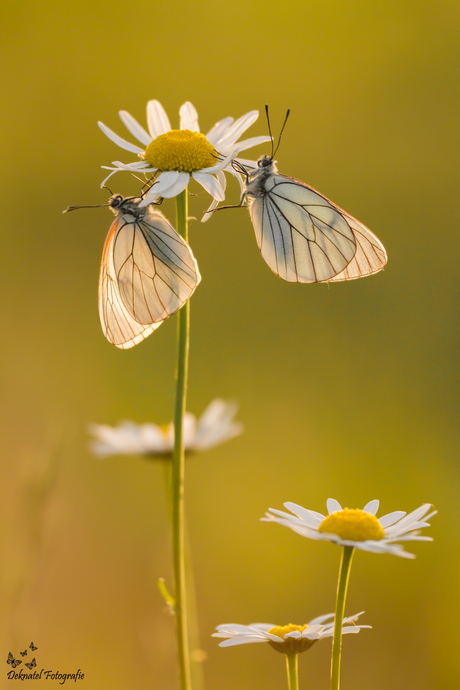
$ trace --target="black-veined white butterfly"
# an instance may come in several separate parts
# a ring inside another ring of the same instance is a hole
[[[260,252],[271,270],[286,281],[303,283],[343,281],[371,275],[383,269],[387,261],[387,254],[380,240],[360,222],[308,185],[296,179],[279,174],[274,160],[275,150],[271,156],[265,155],[258,160],[256,169],[249,171],[241,164],[234,162],[234,169],[244,174],[245,179],[240,206],[247,200]]]
[[[32,641],[31,644],[30,643],[29,648],[33,651],[37,650],[38,649],[37,645],[36,647]]]
[[[29,668],[30,669],[35,668],[37,664],[36,665],[36,660],[34,657],[30,663],[25,663],[25,666]]]
[[[99,314],[103,333],[108,340],[119,348],[128,349],[139,343],[159,327],[164,320],[179,310],[191,296],[201,279],[197,263],[189,246],[163,215],[151,206],[139,207],[140,198],[112,195],[108,205],[117,216],[111,225],[104,245],[99,280]],[[73,210],[81,207],[71,207],[66,210]]]

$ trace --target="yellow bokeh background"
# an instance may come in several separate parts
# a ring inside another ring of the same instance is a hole
[[[123,419],[168,423],[174,405],[175,317],[132,351],[119,351],[103,339],[96,310],[100,253],[112,215],[105,209],[61,215],[66,205],[106,203],[101,165],[134,158],[114,145],[96,127],[97,119],[131,140],[116,113],[125,108],[145,127],[145,102],[158,98],[177,128],[179,106],[188,99],[196,106],[204,133],[219,119],[269,105],[274,132],[278,132],[288,106],[292,112],[277,157],[280,172],[308,182],[371,228],[385,244],[390,260],[383,274],[332,286],[287,284],[273,275],[259,255],[248,213],[243,209],[223,211],[206,224],[191,222],[190,239],[203,279],[191,302],[192,324],[188,409],[198,415],[214,397],[238,399],[245,435],[187,462],[186,505],[195,572],[206,688],[250,690],[285,687],[283,659],[263,644],[221,650],[210,636],[215,626],[227,622],[303,623],[333,609],[340,550],[259,521],[266,509],[290,500],[322,512],[329,495],[352,508],[379,497],[383,514],[432,502],[439,511],[429,532],[435,542],[414,545],[415,562],[358,552],[353,567],[346,613],[367,611],[361,620],[374,628],[344,639],[343,689],[449,690],[458,683],[459,482],[459,291],[458,287],[459,5],[452,2],[378,1],[196,2],[23,2],[5,6],[2,13],[2,270],[2,461],[1,650],[5,658],[35,641],[38,665],[64,672],[84,671],[86,689],[178,688],[173,624],[155,585],[160,576],[172,581],[168,512],[162,464],[124,456],[97,462],[89,453],[86,426],[91,422],[114,424]],[[330,642],[325,641],[300,658],[301,688],[328,688]],[[190,213],[199,219],[210,200],[200,186],[191,186]],[[138,182],[121,173],[110,181],[114,193],[137,193]],[[237,181],[229,179],[227,201],[238,203]],[[267,133],[262,115],[247,136]],[[164,202],[163,211],[174,220],[174,202]],[[243,155],[261,155],[266,146]]]

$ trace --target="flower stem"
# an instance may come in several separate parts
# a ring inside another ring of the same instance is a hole
[[[331,690],[339,690],[340,684],[340,672],[342,639],[342,622],[344,617],[345,603],[352,560],[354,552],[354,547],[345,546],[342,553],[337,590],[337,594],[334,630],[332,652],[331,677]]]
[[[298,690],[298,654],[286,654],[286,663],[288,683],[288,690]]]
[[[189,340],[189,302],[188,300],[178,313],[178,355],[176,377],[176,394],[174,424],[175,432],[171,482],[172,496],[173,563],[175,582],[175,605],[181,690],[191,690],[190,662],[187,629],[184,542],[184,472],[185,468],[183,434],[183,423],[186,406]],[[177,231],[187,241],[188,230],[187,221],[187,189],[176,197],[176,209]]]

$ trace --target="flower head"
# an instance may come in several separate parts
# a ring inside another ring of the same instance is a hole
[[[90,433],[95,437],[91,444],[91,449],[93,453],[101,458],[118,454],[129,454],[142,455],[150,457],[168,457],[172,456],[174,445],[174,426],[172,422],[164,428],[150,423],[139,425],[126,420],[115,427],[104,425],[93,424],[89,426]],[[233,420],[238,408],[237,403],[216,399],[211,402],[198,420],[190,413],[186,413],[184,417],[184,442],[185,452],[192,452],[205,450],[218,445],[242,433],[243,425]]]
[[[398,542],[407,541],[432,541],[432,537],[420,536],[420,529],[429,526],[426,521],[438,511],[433,511],[427,515],[432,504],[425,504],[408,514],[401,511],[395,511],[377,519],[376,514],[379,507],[379,500],[374,500],[367,503],[363,509],[343,509],[335,499],[327,499],[328,516],[323,515],[290,502],[283,504],[292,514],[270,508],[263,521],[274,522],[284,525],[301,535],[316,540],[326,540],[338,544],[376,553],[388,553],[406,558],[415,558],[413,554],[406,552]]]
[[[139,206],[146,206],[160,198],[169,198],[178,196],[187,186],[192,176],[213,198],[213,203],[210,208],[214,209],[219,201],[224,201],[226,181],[223,171],[231,172],[241,184],[240,176],[236,173],[231,164],[239,152],[270,140],[267,136],[254,137],[238,142],[239,137],[254,123],[258,116],[258,111],[251,111],[234,122],[233,118],[227,117],[220,121],[205,135],[200,134],[197,111],[189,101],[180,107],[180,129],[176,130],[172,129],[167,115],[161,104],[155,100],[150,100],[147,105],[148,132],[127,111],[119,111],[120,118],[129,131],[145,148],[126,141],[101,122],[98,123],[102,131],[118,146],[138,155],[139,161],[126,164],[115,160],[111,166],[102,166],[111,171],[101,186],[116,172],[125,170],[140,174],[158,173],[156,180]],[[247,165],[257,166],[254,161],[243,161]],[[205,219],[210,218],[205,213]]]
[[[311,647],[316,641],[333,636],[334,629],[334,614],[327,614],[315,618],[305,625],[295,625],[279,626],[257,623],[246,626],[237,624],[228,624],[216,626],[217,632],[212,635],[214,637],[227,638],[218,645],[224,647],[252,643],[268,642],[275,650],[287,654],[297,654],[305,651]],[[368,628],[372,626],[358,626],[353,623],[362,613],[343,619],[342,634],[357,633],[363,628]],[[326,621],[332,618],[333,620],[327,623]]]

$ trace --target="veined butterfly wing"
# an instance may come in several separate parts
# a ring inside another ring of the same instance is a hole
[[[386,265],[387,256],[383,245],[367,228],[311,187],[298,180],[278,174],[275,164],[269,156],[260,159],[256,170],[248,174],[242,200],[249,197],[249,209],[260,251],[270,268],[278,275],[287,281],[304,283],[348,280],[376,273]]]
[[[355,279],[372,275],[382,270],[386,264],[388,259],[387,253],[383,245],[377,237],[365,226],[356,219],[340,209],[339,209],[353,230],[357,245],[356,253],[352,260],[342,272],[331,278],[331,282],[335,282]]]
[[[169,223],[163,215],[149,207],[140,209],[138,205],[139,200],[124,199],[120,197],[112,197],[111,206],[119,211],[111,226],[104,246],[99,283],[99,311],[102,328],[107,339],[118,347],[127,349],[140,342],[162,324],[163,320],[180,309],[193,293],[201,278],[190,247]]]
[[[348,223],[332,204],[313,190],[295,180],[276,174],[269,174],[264,181],[262,193],[251,202],[250,211],[260,251],[266,262],[275,273],[287,281],[306,283],[327,281],[342,271],[350,262],[356,251],[356,242],[354,234]]]

